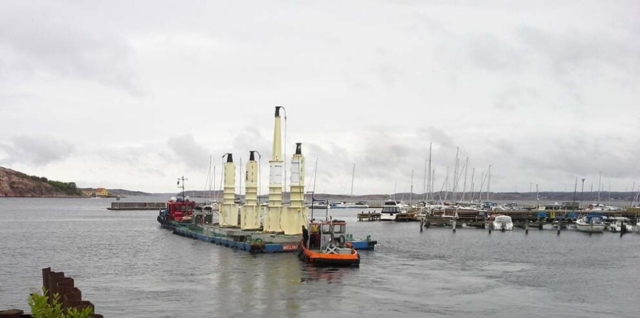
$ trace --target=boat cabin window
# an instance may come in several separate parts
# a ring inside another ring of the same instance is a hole
[[[381,212],[390,213],[399,213],[399,211],[398,207],[394,206],[391,207],[389,206],[385,207],[383,207]]]
[[[333,232],[337,234],[339,233],[341,234],[345,232],[345,225],[343,224],[333,224],[334,230],[333,228]],[[331,234],[331,225],[329,224],[323,224],[322,227],[322,234]]]

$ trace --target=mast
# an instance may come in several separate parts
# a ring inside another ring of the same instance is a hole
[[[180,187],[182,190],[182,195],[183,201],[185,198],[185,183],[184,181],[189,179],[184,178],[184,176],[180,177],[182,178],[178,178],[177,184],[179,189]],[[180,184],[180,181],[182,181],[182,184]]]
[[[212,157],[210,154],[210,159],[209,166],[207,172],[207,176],[205,182],[204,190],[204,194],[207,199],[210,199],[211,197],[211,191],[210,187],[212,176],[211,177],[212,161]]]
[[[464,203],[465,197],[467,180],[468,164],[468,160],[469,158],[467,156],[464,166],[464,180],[462,196],[461,201],[463,201]]]
[[[427,199],[426,201],[427,193],[426,183],[427,179],[427,160],[425,160],[424,174],[423,189],[423,201],[425,201],[425,206],[427,201]]]
[[[576,200],[577,190],[577,179],[578,179],[576,175],[574,190],[574,194],[573,198],[572,207],[573,207],[576,201],[574,200]]]
[[[458,169],[459,161],[459,156],[458,158],[459,152],[459,147],[457,147],[456,150],[456,154],[454,170],[453,178],[452,191],[452,199],[455,203],[457,196]]]
[[[316,158],[315,169],[314,167],[313,186],[312,194],[311,211],[311,219],[313,220],[314,207],[315,197],[316,186],[317,176],[318,158]]]
[[[601,170],[599,173],[598,190],[598,197],[597,202],[600,203],[600,199],[601,183]]]
[[[474,195],[474,185],[475,187],[474,180],[475,168],[472,168],[471,184],[470,185],[471,198],[470,201],[473,201]]]
[[[413,186],[413,177],[414,171],[412,168],[411,175],[411,180],[410,193],[409,204],[411,207],[412,202]]]
[[[353,164],[352,175],[351,186],[351,190],[350,197],[352,201],[353,199],[353,190],[354,184],[355,168],[355,164]]]
[[[217,197],[216,195],[216,191],[215,174],[215,166],[213,166],[213,176],[211,181],[213,184],[212,188],[210,183],[210,188],[213,189],[213,198],[215,202]]]
[[[488,171],[488,175],[487,192],[487,200],[489,203],[490,199],[489,201],[490,186],[491,174],[490,175],[491,169],[491,165],[489,165]]]
[[[432,201],[433,199],[433,193],[432,195],[433,189],[433,179],[435,175],[435,171],[432,175],[432,166],[431,168],[432,162],[432,143],[430,143],[429,152],[429,165],[428,163],[429,171],[429,185],[428,190],[427,201]]]

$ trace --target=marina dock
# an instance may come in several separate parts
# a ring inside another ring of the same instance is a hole
[[[375,212],[374,213],[370,212],[365,212],[357,214],[358,221],[380,221],[381,213]]]
[[[500,214],[512,217],[514,227],[525,228],[541,228],[546,224],[559,224],[562,228],[568,224],[572,224],[583,214],[592,212],[579,210],[574,211],[564,210],[516,210],[512,211],[493,211],[492,214]],[[440,212],[434,212],[434,215],[430,215],[423,217],[424,221],[426,227],[433,226],[446,226],[450,225],[454,219],[454,215],[457,214],[456,222],[460,225],[464,224],[468,227],[486,228],[487,218],[483,212],[475,211],[459,211],[447,210],[444,215]],[[596,211],[606,217],[626,217],[634,223],[639,220],[637,211],[631,209],[624,211]]]
[[[111,206],[106,208],[109,210],[157,210],[166,208],[166,202],[111,202]]]

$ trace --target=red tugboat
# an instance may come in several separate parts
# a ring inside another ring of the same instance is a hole
[[[321,222],[311,222],[309,225],[309,238],[308,247],[301,241],[298,247],[298,256],[301,260],[317,266],[346,266],[359,267],[360,257],[358,253],[353,247],[351,243],[346,241],[345,235],[346,231],[346,222],[339,220]]]
[[[157,218],[162,227],[173,230],[177,226],[190,224],[192,220],[194,209],[196,205],[196,201],[190,201],[189,198],[184,196],[184,177],[182,177],[182,197],[177,198],[173,197],[166,203],[166,208],[161,210]],[[178,185],[180,181],[178,178]]]
[[[187,198],[171,198],[166,204],[166,208],[161,210],[160,211],[157,219],[163,228],[173,229],[177,226],[190,224],[192,219],[194,209],[196,205],[196,201],[191,201]]]

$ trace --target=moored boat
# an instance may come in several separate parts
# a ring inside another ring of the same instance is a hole
[[[606,226],[606,229],[611,232],[617,233],[622,232],[622,229],[624,225],[626,231],[630,231],[633,229],[633,225],[629,223],[629,219],[625,217],[610,217],[606,219],[608,223]]]
[[[346,241],[346,222],[338,220],[331,220],[323,222],[311,222],[309,225],[309,237],[308,246],[302,241],[299,243],[297,252],[300,260],[318,266],[351,266],[358,267],[360,262],[360,258],[359,254],[352,244]]]
[[[382,221],[395,221],[396,219],[397,214],[404,212],[404,206],[399,202],[401,201],[392,200],[388,200],[384,202],[384,203],[380,213],[381,214],[380,219]]]
[[[172,197],[166,204],[166,208],[160,210],[157,219],[163,228],[173,229],[177,226],[191,224],[194,210],[196,203],[195,201],[190,201],[188,197],[184,198],[180,198]]]
[[[489,225],[491,230],[496,231],[509,231],[513,230],[513,224],[512,219],[510,216],[504,215],[491,215],[490,218],[490,223]]]
[[[578,219],[575,224],[576,224],[576,229],[579,231],[591,233],[601,233],[605,230],[605,225],[602,219],[602,215],[599,213],[592,213]]]

